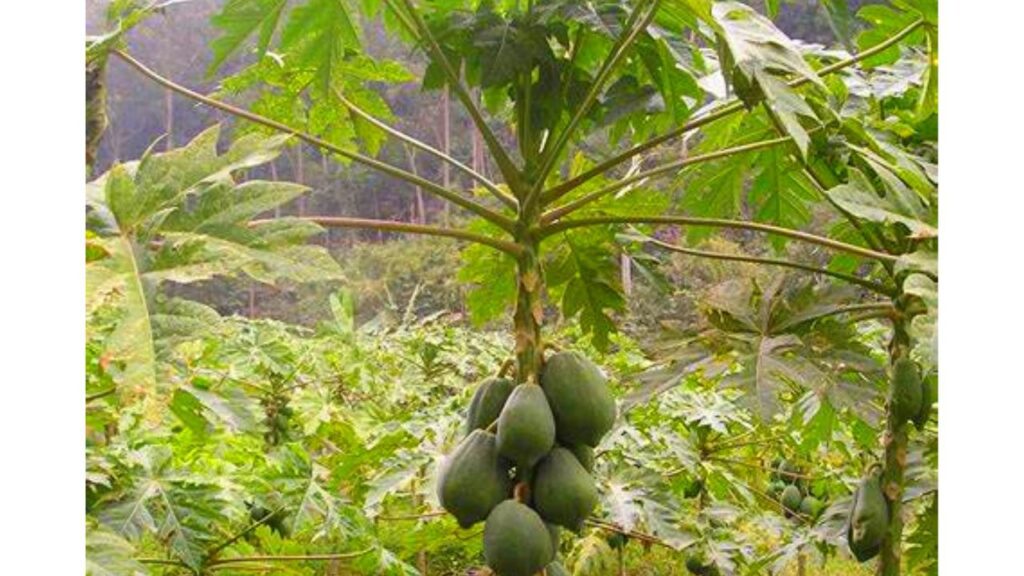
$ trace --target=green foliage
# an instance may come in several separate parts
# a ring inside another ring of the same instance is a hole
[[[158,289],[163,282],[189,283],[217,276],[245,275],[268,284],[284,278],[306,282],[337,278],[340,272],[336,263],[320,248],[304,245],[305,239],[321,231],[313,224],[294,220],[252,221],[260,214],[300,195],[305,189],[295,184],[257,181],[237,182],[233,174],[274,159],[286,137],[249,137],[238,140],[224,155],[215,150],[220,130],[216,126],[200,134],[185,147],[115,167],[87,186],[87,234],[86,313],[91,319],[88,337],[102,342],[104,357],[122,367],[114,380],[135,393],[152,394],[157,387],[158,358],[169,340],[195,336],[218,319],[216,313],[201,305],[164,299]]]

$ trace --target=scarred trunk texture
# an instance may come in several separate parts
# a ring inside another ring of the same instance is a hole
[[[902,511],[903,478],[907,460],[908,430],[909,424],[896,422],[892,416],[890,405],[887,417],[887,425],[884,439],[885,457],[882,487],[889,505],[890,517],[890,524],[883,543],[877,572],[878,576],[899,576],[901,569],[901,557],[903,522]],[[893,365],[898,360],[909,355],[910,339],[906,329],[907,318],[901,312],[894,322],[894,332],[890,347],[890,361]]]
[[[517,297],[514,318],[515,347],[517,370],[517,381],[539,383],[539,376],[543,361],[543,345],[541,331],[543,320],[543,276],[539,258],[539,242],[531,236],[525,224],[517,233],[518,240],[525,249],[517,264]]]

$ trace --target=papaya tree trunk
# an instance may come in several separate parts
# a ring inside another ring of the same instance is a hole
[[[902,534],[903,530],[902,507],[903,482],[907,459],[908,433],[908,424],[895,419],[891,402],[888,408],[886,429],[883,441],[885,450],[883,475],[881,480],[884,493],[889,506],[890,523],[881,549],[877,572],[878,576],[899,576],[901,568]],[[894,303],[898,311],[893,322],[893,333],[889,351],[891,365],[908,356],[910,348],[910,339],[907,329],[908,319],[900,305],[900,300],[896,299]]]
[[[541,330],[543,322],[543,305],[542,296],[544,284],[539,252],[539,239],[533,237],[529,224],[532,219],[525,219],[520,224],[516,237],[524,250],[517,263],[517,295],[514,316],[514,329],[516,362],[517,366],[516,377],[517,382],[532,382],[539,385],[539,376],[543,361],[543,344]]]

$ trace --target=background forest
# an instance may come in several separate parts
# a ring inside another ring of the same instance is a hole
[[[438,502],[438,468],[463,438],[466,410],[480,382],[499,373],[529,380],[532,361],[576,349],[603,369],[617,404],[617,420],[593,451],[592,474],[599,500],[580,531],[561,530],[557,559],[571,575],[770,574],[938,574],[937,304],[937,19],[934,3],[922,0],[546,2],[374,2],[203,0],[158,3],[89,1],[87,7],[88,146],[86,412],[87,574],[486,574],[480,524],[464,529]],[[885,544],[862,564],[848,541],[860,485],[874,474],[886,488]],[[901,360],[914,365],[919,410],[899,418],[893,380]],[[528,266],[543,271],[544,288],[532,293]],[[546,66],[564,66],[566,79],[551,85]],[[551,64],[531,33],[556,46]],[[183,92],[229,104],[219,109]],[[619,70],[603,64],[620,52]],[[444,54],[461,65],[445,70]]]

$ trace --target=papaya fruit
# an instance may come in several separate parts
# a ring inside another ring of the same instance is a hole
[[[897,359],[893,366],[889,400],[891,417],[895,419],[897,425],[902,425],[917,416],[921,409],[922,399],[922,385],[919,371],[916,363],[905,357]]]
[[[799,488],[795,485],[791,484],[786,486],[781,495],[780,502],[787,512],[791,514],[799,511],[803,497]]]
[[[888,504],[883,493],[878,471],[873,471],[862,479],[854,495],[847,524],[847,538],[849,547],[855,558],[860,562],[868,561],[879,553],[889,524],[889,513]]]
[[[926,381],[921,381],[921,402],[920,409],[913,418],[915,428],[919,431],[923,431],[925,426],[930,418],[933,403],[934,403],[932,388]]]
[[[546,454],[550,451],[555,441],[555,421],[543,390],[538,386],[530,384],[516,386],[510,395],[498,419],[497,444],[499,454],[515,463],[522,468],[531,468]]]
[[[780,498],[787,485],[780,479],[776,479],[771,482],[768,487],[767,492],[771,497]]]
[[[553,561],[558,552],[560,544],[560,527],[554,524],[545,522],[545,525],[548,531],[552,546],[552,556],[551,560]]]
[[[601,439],[613,426],[616,415],[616,405],[604,375],[598,366],[577,352],[569,351],[554,354],[546,360],[541,376],[541,384],[555,418],[559,440],[568,445],[583,444],[596,447]]]
[[[800,480],[801,470],[798,465],[783,458],[778,467],[778,478],[787,484],[795,484]]]
[[[606,539],[606,541],[613,550],[624,548],[628,542],[629,538],[628,536],[619,532],[612,532]]]
[[[564,566],[561,562],[553,561],[545,567],[545,576],[570,576],[570,572]]]
[[[576,459],[569,450],[556,446],[538,465],[534,474],[532,495],[534,504],[539,514],[548,522],[579,532],[585,520],[597,504],[598,496],[594,480]]]
[[[465,428],[467,434],[476,429],[486,429],[498,418],[515,385],[512,380],[504,378],[486,378],[477,388],[470,403],[466,417]]]
[[[499,576],[533,576],[551,562],[554,556],[550,535],[541,517],[533,510],[524,504],[508,499],[495,506],[486,520],[483,538],[484,555],[488,566]]]
[[[803,515],[813,519],[818,517],[824,506],[822,502],[816,497],[809,495],[802,499],[799,508],[799,512]]]
[[[510,463],[499,456],[494,434],[481,430],[473,430],[444,461],[439,470],[437,485],[437,494],[442,507],[454,516],[460,525],[465,529],[485,519],[494,507],[508,497],[512,489],[512,481],[509,474]]]
[[[587,472],[593,472],[594,462],[594,450],[592,447],[582,444],[566,446],[573,454]]]

